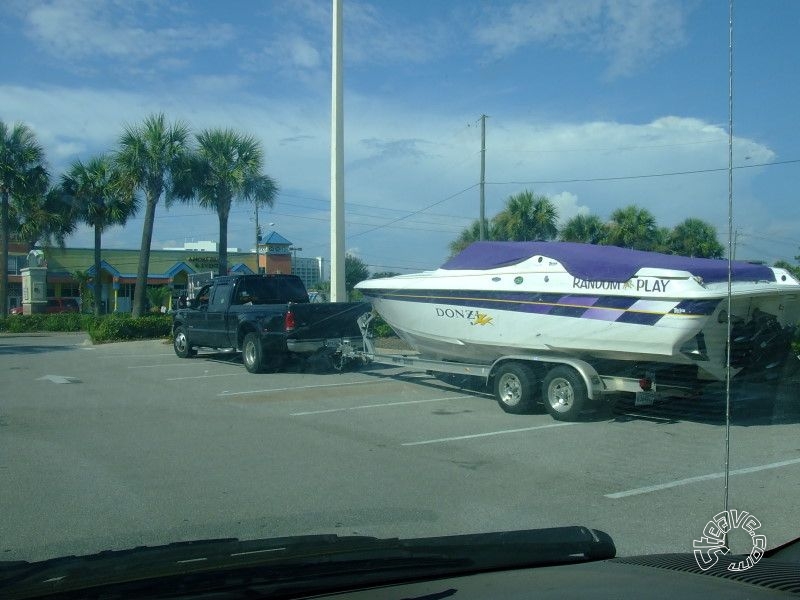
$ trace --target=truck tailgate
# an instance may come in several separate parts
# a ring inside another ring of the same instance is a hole
[[[288,340],[300,341],[321,340],[341,338],[360,338],[361,336],[357,321],[358,317],[371,310],[371,304],[367,302],[356,302],[352,303],[324,303],[290,304],[289,309],[294,316],[294,329],[288,332]]]

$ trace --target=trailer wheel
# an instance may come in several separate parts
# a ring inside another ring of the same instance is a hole
[[[194,357],[197,353],[196,349],[189,344],[185,329],[183,326],[178,326],[173,333],[173,345],[176,355],[181,358],[189,358]]]
[[[588,402],[588,395],[584,381],[573,368],[561,365],[553,368],[546,374],[542,384],[542,395],[546,409],[554,419],[564,421],[575,421]]]
[[[494,376],[494,387],[495,395],[499,405],[505,412],[513,414],[524,414],[530,412],[535,405],[536,385],[536,377],[534,371],[528,366],[519,362],[506,362],[499,367]]]

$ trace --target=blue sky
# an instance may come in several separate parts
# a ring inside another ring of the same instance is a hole
[[[648,208],[665,227],[694,215],[713,223],[727,244],[727,172],[640,177],[727,167],[728,3],[723,1],[605,0],[498,2],[463,0],[344,2],[346,248],[377,270],[411,271],[438,266],[447,257],[447,244],[478,215],[480,114],[487,113],[486,196],[489,217],[499,211],[509,195],[527,189],[552,197],[563,221],[583,211],[607,219],[614,209],[633,203]],[[310,256],[329,256],[330,1],[13,0],[5,2],[0,21],[0,119],[30,124],[45,147],[52,173],[57,177],[72,161],[113,149],[123,128],[156,111],[186,122],[196,131],[209,127],[231,127],[256,134],[266,149],[266,170],[282,187],[275,206],[260,217]],[[796,200],[800,163],[760,165],[800,159],[799,87],[796,63],[800,48],[800,2],[791,0],[738,1],[735,6],[734,165],[734,196],[737,257],[773,260],[800,255],[800,203]],[[181,245],[185,239],[217,239],[217,217],[192,205],[158,208],[152,247]],[[229,224],[229,245],[250,249],[254,235],[252,207],[236,206]],[[106,247],[139,247],[142,217],[104,234]],[[67,240],[70,246],[91,247],[92,237],[85,228]]]

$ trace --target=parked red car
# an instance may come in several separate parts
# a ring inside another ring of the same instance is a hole
[[[78,302],[75,298],[48,298],[44,312],[48,314],[57,313],[77,313],[80,309]],[[23,314],[23,306],[18,306],[10,309],[9,313],[12,315],[19,315]]]

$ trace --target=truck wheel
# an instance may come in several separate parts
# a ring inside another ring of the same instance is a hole
[[[242,357],[244,365],[247,371],[251,373],[260,373],[263,369],[263,349],[259,335],[255,333],[248,333],[244,339],[242,349]]]
[[[181,358],[189,358],[194,357],[197,353],[196,349],[191,346],[190,345],[187,338],[185,328],[182,326],[178,326],[173,333],[173,344],[176,355]]]
[[[589,399],[584,381],[573,368],[565,366],[556,366],[547,373],[542,384],[542,394],[545,406],[548,411],[554,419],[564,421],[576,420]]]
[[[536,387],[535,383],[536,377],[534,371],[528,366],[519,362],[506,362],[499,367],[494,376],[494,387],[495,395],[499,405],[505,412],[513,414],[524,414],[530,412],[535,405]]]

